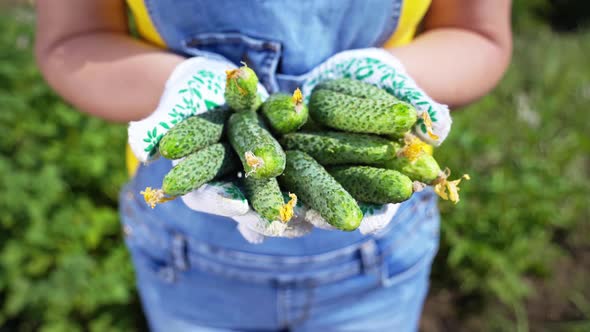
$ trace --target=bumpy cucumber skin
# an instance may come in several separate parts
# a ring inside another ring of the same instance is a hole
[[[206,147],[189,155],[172,169],[169,172],[163,179],[162,189],[164,193],[170,196],[178,196],[186,194],[197,189],[207,182],[219,177],[238,170],[238,160],[235,155],[230,146],[224,143],[218,143]]]
[[[228,78],[226,82],[226,87],[224,95],[227,105],[237,112],[257,110],[262,102],[257,93],[257,85],[259,81],[257,75],[250,67],[243,66],[238,69],[238,71],[233,78]]]
[[[269,132],[260,125],[260,120],[255,112],[241,112],[232,114],[228,121],[228,139],[241,160],[245,171],[247,175],[257,179],[276,177],[282,173],[285,167],[286,156],[280,145]],[[251,152],[257,157],[263,160],[262,166],[254,169],[246,162],[246,152]]]
[[[381,163],[394,157],[396,152],[396,145],[393,143],[383,138],[371,135],[329,131],[324,132],[306,133],[300,132],[287,134],[282,137],[281,143],[286,149],[303,151],[310,155],[322,165],[353,164],[368,164]]]
[[[413,192],[413,184],[411,179],[407,176],[397,171],[366,166],[339,166],[329,169],[329,173],[358,201],[369,203],[377,204],[398,203],[409,199]]]
[[[316,89],[322,89],[329,90],[345,94],[353,97],[371,99],[378,99],[395,102],[400,102],[397,98],[382,89],[365,82],[346,78],[338,79],[321,82],[316,87]]]
[[[280,210],[284,203],[284,199],[279,186],[278,182],[276,178],[260,179],[256,179],[252,177],[247,177],[243,179],[245,194],[249,202],[253,209],[269,222],[280,220]]]
[[[270,96],[262,105],[261,110],[274,132],[280,134],[284,134],[295,131],[302,127],[308,119],[308,109],[303,103],[296,107],[296,105],[293,101],[293,97],[287,94],[279,93]]]
[[[281,184],[288,190],[296,194],[301,201],[316,211],[331,225],[341,230],[348,231],[352,231],[358,228],[363,216],[362,212],[354,199],[325,169],[310,156],[303,152],[294,150],[286,151],[287,161],[285,172],[278,179]]]
[[[326,131],[330,129],[324,126],[323,126],[312,118],[311,116],[308,116],[308,118],[304,125],[300,128],[300,131],[305,132],[311,132]]]
[[[408,176],[412,180],[430,184],[438,177],[441,172],[441,169],[434,157],[426,153],[424,153],[413,162],[411,162],[406,158],[401,156],[387,161],[380,165],[380,167],[396,170]]]
[[[320,123],[329,127],[345,131],[360,133],[400,135],[409,131],[413,126],[417,119],[417,113],[413,106],[407,103],[401,101],[395,102],[352,97],[345,94],[323,89],[314,89],[311,98],[309,106],[311,116]]]
[[[159,144],[159,151],[162,156],[169,159],[178,159],[212,144],[219,142],[223,134],[224,128],[224,124],[231,114],[230,110],[226,108],[218,108],[195,116],[190,117],[179,123],[166,133]]]

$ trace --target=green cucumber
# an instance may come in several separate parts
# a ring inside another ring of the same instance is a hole
[[[331,225],[341,230],[348,231],[352,231],[358,228],[363,217],[363,214],[354,198],[318,163],[310,156],[303,152],[294,150],[286,151],[287,160],[285,171],[278,179],[284,188],[296,194],[303,203],[315,210]]]
[[[284,202],[284,198],[276,178],[260,179],[256,179],[252,177],[245,177],[243,181],[247,199],[253,209],[269,222],[278,221],[287,222],[292,217],[292,213],[286,216],[282,213],[287,206],[290,206]]]
[[[178,159],[212,144],[219,142],[224,130],[224,124],[231,113],[229,109],[225,108],[217,108],[198,115],[190,117],[179,123],[167,132],[161,140],[159,144],[159,151],[162,156],[169,159]]]
[[[251,176],[257,179],[275,177],[281,174],[284,170],[286,157],[284,152],[280,145],[268,131],[261,126],[260,120],[255,112],[241,112],[232,114],[228,121],[228,139],[241,160],[247,176]]]
[[[349,164],[371,164],[384,162],[395,157],[397,145],[381,137],[364,134],[359,134],[329,131],[323,132],[315,132],[306,133],[302,132],[286,134],[281,138],[281,143],[285,149],[301,150],[309,154],[322,165]]]
[[[411,179],[407,176],[397,171],[366,166],[340,166],[329,169],[329,173],[357,200],[363,202],[377,204],[398,203],[409,199],[413,192],[413,184]]]
[[[308,118],[308,110],[303,102],[303,98],[300,90],[296,89],[292,96],[282,93],[271,95],[262,105],[261,109],[274,133],[283,134],[296,131],[304,125]]]
[[[317,121],[326,126],[340,130],[359,133],[386,134],[402,135],[410,130],[417,120],[417,114],[415,108],[410,104],[400,101],[394,101],[376,100],[353,97],[345,94],[324,89],[314,89],[311,98],[309,106],[311,116]]]
[[[390,100],[388,101],[397,102],[400,100],[395,97],[384,90],[371,84],[356,80],[345,78],[338,79],[321,82],[316,87],[316,89],[322,89],[329,90],[345,94],[349,96],[360,98]]]
[[[400,156],[387,161],[379,165],[381,167],[396,170],[410,177],[412,180],[430,184],[441,174],[441,169],[434,157],[424,152],[413,161],[410,161],[407,157]]]
[[[189,155],[169,171],[163,180],[162,187],[164,194],[171,196],[178,196],[186,194],[197,189],[207,182],[219,177],[238,170],[238,162],[234,153],[228,145],[224,143],[217,143],[204,148]]]
[[[308,118],[304,125],[300,128],[300,131],[307,132],[312,132],[325,131],[330,129],[324,126],[323,126],[312,118],[311,116],[308,116]]]
[[[227,105],[237,112],[256,110],[262,103],[259,95],[257,94],[258,78],[255,72],[250,68],[245,65],[236,69],[226,71],[226,87],[224,95]]]

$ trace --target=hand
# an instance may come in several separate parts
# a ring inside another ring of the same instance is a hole
[[[415,134],[424,141],[432,145],[440,145],[448,135],[452,122],[447,106],[435,102],[423,91],[418,87],[414,81],[406,72],[400,61],[383,49],[369,48],[342,52],[333,56],[307,74],[307,78],[302,88],[304,96],[308,101],[314,87],[322,81],[341,78],[350,78],[372,84],[382,88],[399,99],[410,103],[417,109],[419,118],[414,129]],[[370,205],[360,203],[360,207],[363,211],[364,217],[359,228],[360,233],[368,234],[377,232],[385,227],[391,220],[400,204]],[[306,210],[304,219],[316,227],[324,229],[336,229],[330,225],[314,210]]]
[[[190,116],[202,113],[217,106],[225,104],[224,95],[226,83],[226,70],[237,68],[227,60],[199,57],[189,59],[177,66],[167,82],[159,104],[156,110],[146,118],[140,121],[129,123],[129,143],[134,153],[140,161],[146,162],[158,157],[157,148],[158,143],[167,131]],[[200,188],[181,197],[182,201],[191,209],[196,211],[229,217],[238,223],[238,229],[245,239],[254,243],[261,243],[265,236],[295,237],[305,234],[311,230],[311,225],[300,218],[303,214],[298,212],[302,207],[295,207],[295,217],[287,223],[276,221],[270,223],[262,218],[254,211],[250,207],[246,199],[240,190],[234,183],[213,181],[206,184]],[[269,95],[263,86],[259,84],[258,93],[264,101]],[[152,195],[158,191],[145,189],[144,196]],[[177,164],[181,159],[173,161],[173,166]]]
[[[368,48],[341,52],[333,56],[307,74],[302,90],[307,101],[314,87],[322,81],[341,78],[350,78],[368,83],[382,88],[394,96],[413,105],[417,110],[419,118],[414,129],[416,135],[429,144],[437,146],[441,144],[448,135],[452,122],[448,107],[434,101],[423,91],[419,88],[411,77],[406,72],[401,62],[388,52],[382,49],[374,48]]]

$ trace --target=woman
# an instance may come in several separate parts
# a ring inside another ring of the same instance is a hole
[[[67,100],[84,112],[113,121],[131,121],[144,118],[156,109],[169,76],[186,57],[216,54],[235,62],[245,60],[259,72],[267,73],[261,80],[269,92],[291,89],[303,75],[332,55],[350,49],[383,47],[404,66],[407,72],[431,98],[453,107],[467,104],[484,95],[497,84],[509,62],[511,50],[510,1],[505,0],[335,1],[229,0],[205,1],[127,0],[140,34],[139,40],[129,35],[126,5],[123,0],[38,0],[37,58],[42,71],[50,85]],[[282,330],[305,331],[416,331],[427,288],[430,266],[438,244],[439,217],[433,192],[427,189],[403,203],[386,229],[376,235],[316,230],[304,237],[295,239],[270,238],[260,245],[250,244],[241,237],[230,219],[196,212],[189,209],[179,200],[164,204],[161,209],[149,210],[137,195],[145,186],[157,186],[171,166],[165,159],[138,168],[133,179],[121,194],[121,210],[127,242],[134,260],[142,302],[151,328],[155,331],[267,331]],[[421,22],[420,35],[412,39]]]

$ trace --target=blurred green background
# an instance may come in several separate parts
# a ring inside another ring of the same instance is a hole
[[[448,165],[456,174],[469,173],[473,179],[462,186],[462,202],[456,206],[441,202],[443,217],[441,249],[433,269],[432,287],[422,322],[423,331],[590,331],[590,60],[590,10],[585,1],[549,0],[514,1],[515,45],[513,63],[498,89],[477,103],[455,113],[453,133],[436,155],[443,165]],[[133,271],[121,238],[117,209],[117,192],[126,179],[123,156],[127,128],[82,115],[64,103],[47,87],[34,64],[32,53],[35,16],[28,1],[0,1],[0,198],[0,331],[127,331],[146,330],[134,287]]]

